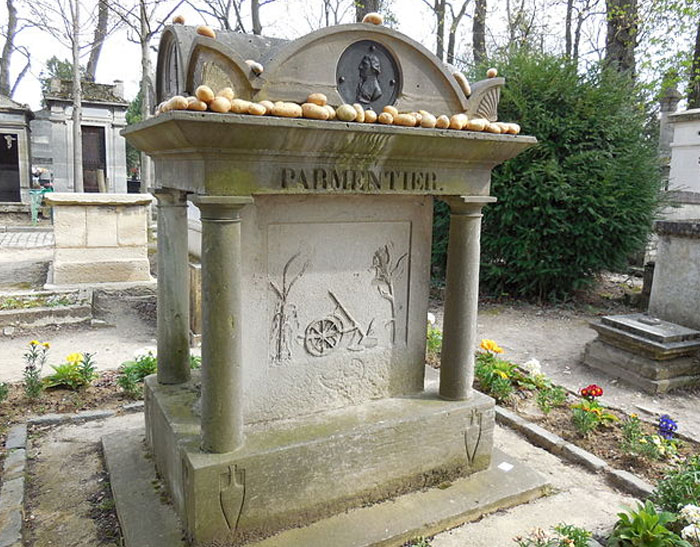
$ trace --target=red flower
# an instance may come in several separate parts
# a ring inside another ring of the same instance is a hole
[[[603,389],[596,384],[592,384],[580,390],[581,396],[591,401],[595,400],[594,399],[603,395]]]

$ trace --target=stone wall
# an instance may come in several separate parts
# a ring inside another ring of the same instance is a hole
[[[46,202],[54,208],[54,227],[56,244],[50,284],[57,285],[152,281],[147,251],[147,227],[148,209],[152,199],[150,195],[138,194],[88,194],[54,193],[46,197]]]

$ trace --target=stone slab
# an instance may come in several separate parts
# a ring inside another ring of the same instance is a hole
[[[199,418],[193,409],[198,397],[198,374],[196,370],[189,384],[159,385],[153,375],[146,379],[145,389],[147,438],[159,471],[168,485],[174,504],[190,535],[201,542],[228,538],[229,528],[236,530],[236,540],[262,537],[361,505],[380,501],[418,488],[434,485],[485,469],[490,464],[494,423],[493,400],[477,392],[469,401],[443,401],[434,391],[415,396],[385,399],[290,420],[248,424],[243,447],[235,452],[224,454],[206,454],[199,451],[200,437]]]
[[[595,472],[601,471],[609,466],[604,460],[577,446],[567,442],[561,449],[562,456],[570,461],[581,465]]]
[[[3,480],[10,480],[23,476],[25,470],[26,460],[26,451],[23,449],[15,449],[8,452],[4,462]]]
[[[697,340],[700,346],[700,331],[692,329],[651,316],[646,313],[629,314],[612,316],[605,316],[600,319],[602,323],[664,344],[683,341]]]
[[[26,448],[27,434],[27,428],[26,424],[20,424],[12,427],[8,432],[5,443],[5,448],[8,450],[22,448]]]
[[[63,414],[55,413],[49,413],[27,419],[29,424],[36,425],[52,425],[69,422],[76,423],[108,418],[112,416],[116,413],[111,410],[89,410],[76,413]]]
[[[446,487],[429,489],[405,495],[380,504],[353,510],[315,523],[309,526],[286,531],[276,536],[251,544],[260,547],[305,547],[313,545],[332,545],[336,547],[356,547],[370,545],[400,545],[417,536],[428,536],[479,518],[485,514],[530,501],[543,495],[548,487],[546,480],[523,464],[498,450],[494,450],[493,464],[489,469],[456,481]]]
[[[0,547],[21,547],[22,543],[22,515],[19,509],[7,512],[0,512]]]
[[[668,360],[686,356],[691,356],[700,351],[700,338],[695,338],[695,332],[700,336],[700,332],[681,327],[677,330],[691,331],[687,333],[674,335],[675,340],[659,341],[657,336],[651,332],[640,334],[627,329],[627,327],[617,328],[601,321],[594,321],[589,324],[599,335],[602,339],[610,344],[633,352],[658,361]],[[670,325],[674,324],[666,322]]]
[[[661,379],[655,379],[647,377],[653,373],[660,374],[658,367],[662,362],[655,362],[614,346],[610,345],[599,339],[595,339],[586,346],[583,358],[583,363],[591,367],[636,386],[650,393],[665,393],[671,390],[679,388],[700,385],[700,372],[696,361],[680,365],[685,369],[687,365],[692,373]],[[664,365],[668,366],[668,362],[663,362]]]
[[[613,469],[607,469],[607,477],[610,482],[635,496],[639,497],[643,499],[649,497],[654,490],[654,486],[631,473],[625,470]]]
[[[91,205],[114,206],[137,205],[146,205],[152,203],[153,197],[149,194],[128,194],[106,193],[66,193],[54,192],[44,196],[45,201],[50,205]]]
[[[146,456],[143,431],[130,431],[126,433],[115,433],[102,437],[102,445],[125,547],[184,547],[182,527],[172,507],[162,501],[158,492],[152,485],[156,478],[154,465]]]
[[[5,513],[14,509],[21,509],[23,505],[24,495],[24,477],[20,477],[13,479],[4,481],[0,490],[0,513]]]

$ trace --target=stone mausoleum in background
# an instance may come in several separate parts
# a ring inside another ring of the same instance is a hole
[[[30,121],[34,118],[34,114],[27,106],[20,104],[5,96],[0,94],[0,201],[3,211],[22,211],[21,203],[29,202],[29,191],[31,180]]]
[[[123,85],[120,81],[113,84],[102,84],[91,82],[82,82],[82,139],[84,192],[98,192],[99,171],[103,172],[107,192],[127,193],[126,152],[125,140],[120,134],[120,130],[126,126],[126,111],[129,103],[123,98]],[[72,82],[68,80],[53,79],[44,97],[45,107],[36,113],[36,118],[31,124],[32,166],[47,169],[52,175],[55,190],[61,192],[74,192],[73,178]]]

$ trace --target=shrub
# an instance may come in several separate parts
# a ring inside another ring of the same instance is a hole
[[[646,459],[659,460],[665,458],[670,458],[678,454],[678,441],[672,438],[666,438],[656,434],[650,435],[642,433],[642,425],[637,415],[631,414],[622,424],[622,438],[620,441],[620,448],[623,453],[632,455],[636,455]]]
[[[562,406],[565,404],[567,398],[567,394],[565,390],[558,386],[543,386],[538,389],[535,397],[536,403],[541,411],[546,415],[550,413],[552,409]]]
[[[667,511],[677,511],[687,504],[700,505],[700,456],[694,456],[685,462],[677,469],[666,475],[658,484],[651,498],[658,506]]]
[[[36,340],[32,340],[29,344],[28,350],[24,353],[25,367],[23,373],[25,395],[28,399],[33,400],[38,399],[43,390],[43,384],[40,377],[43,367],[46,361],[48,351],[50,346],[47,342],[41,343]]]
[[[581,401],[572,405],[572,420],[575,427],[582,436],[586,436],[592,431],[603,425],[607,425],[614,421],[619,421],[618,417],[609,412],[595,400],[583,399]]]
[[[9,387],[8,383],[0,382],[0,404],[6,400],[8,398],[9,394]]]
[[[484,287],[493,293],[550,299],[564,297],[583,286],[598,272],[623,268],[629,255],[643,248],[659,201],[660,179],[654,140],[645,136],[645,111],[630,84],[623,76],[595,67],[580,76],[573,64],[560,57],[520,51],[495,64],[507,79],[499,106],[499,118],[520,123],[523,134],[537,136],[538,144],[493,170],[491,193],[500,201],[484,208],[482,235],[481,279]],[[434,271],[444,272],[448,222],[443,204],[435,208]]]
[[[146,376],[157,373],[157,359],[151,350],[134,357],[134,360],[123,362],[118,371],[117,383],[128,395],[135,398],[140,397],[142,393],[143,381]]]
[[[626,512],[618,514],[619,519],[608,542],[608,547],[693,547],[665,526],[676,520],[676,516],[669,512],[657,512],[652,502],[648,501],[643,505],[639,504],[636,510],[630,509]]]

